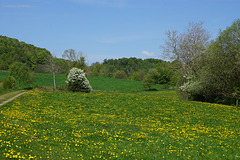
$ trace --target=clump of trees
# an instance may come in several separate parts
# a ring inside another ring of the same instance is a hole
[[[156,84],[174,85],[175,85],[178,79],[178,77],[175,72],[173,68],[172,69],[172,64],[168,63],[167,63],[160,65],[156,68],[150,69],[143,80],[143,86],[147,89],[152,89],[150,88]]]
[[[104,67],[106,75],[104,76],[110,77],[114,77],[114,75],[120,71],[124,71],[126,75],[126,79],[127,78],[131,79],[133,75],[135,72],[139,72],[141,71],[145,73],[149,71],[148,70],[152,68],[156,68],[159,64],[166,63],[162,60],[158,59],[153,59],[151,58],[143,60],[138,58],[130,57],[132,58],[128,58],[110,59],[105,59],[102,64]],[[103,67],[102,68],[103,70]]]
[[[20,89],[23,83],[32,84],[33,80],[34,82],[33,75],[29,70],[29,69],[25,63],[20,62],[16,62],[12,64],[11,64],[9,68],[10,77],[8,78],[12,85],[12,89],[14,85],[14,79],[18,82],[19,89]],[[14,78],[10,78],[11,77],[12,77]]]
[[[72,68],[69,72],[66,83],[67,83],[67,86],[70,91],[77,92],[84,92],[88,93],[92,91],[92,88],[83,70],[81,69],[76,68]]]
[[[220,32],[218,37],[214,41],[210,42],[208,32],[203,28],[202,23],[190,23],[185,33],[179,34],[175,31],[171,31],[167,32],[168,39],[166,41],[164,46],[162,47],[163,51],[179,62],[180,66],[179,68],[180,78],[178,82],[179,89],[183,95],[190,99],[228,104],[236,103],[238,105],[240,82],[240,19],[234,21],[232,25],[225,30]]]
[[[143,85],[146,89],[150,89],[156,84],[160,84],[175,85],[177,81],[178,77],[179,76],[175,73],[176,71],[176,62],[168,62],[158,59],[140,59],[132,57],[130,58],[108,59],[105,59],[103,63],[97,63],[99,62],[94,63],[89,67],[88,71],[88,75],[95,76],[99,76],[112,77],[120,79],[127,79],[139,81],[143,81]]]
[[[98,62],[93,63],[90,67],[89,65],[89,72],[88,74],[92,76],[109,77],[107,76],[109,76],[108,72],[108,68],[103,64]]]

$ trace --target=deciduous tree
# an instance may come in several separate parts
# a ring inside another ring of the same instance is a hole
[[[63,55],[61,56],[64,58],[69,61],[68,62],[69,69],[73,67],[78,67],[76,68],[84,69],[86,66],[86,58],[84,57],[82,52],[78,52],[78,54],[75,50],[71,49],[67,49],[69,50],[65,50]]]
[[[198,67],[194,64],[194,60],[199,57],[197,56],[206,49],[209,43],[210,34],[203,28],[203,22],[198,22],[200,23],[189,23],[184,33],[180,33],[180,34],[175,30],[166,32],[167,39],[165,40],[165,44],[161,46],[164,55],[173,60],[177,60],[177,61],[181,62],[183,71],[186,73],[193,72],[195,73],[197,69],[194,67]]]

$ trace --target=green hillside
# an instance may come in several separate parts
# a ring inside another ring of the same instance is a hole
[[[0,35],[0,70],[7,70],[10,64],[11,64],[14,62],[21,62],[26,63],[29,68],[33,69],[38,65],[45,64],[46,61],[50,53],[49,51],[43,48],[40,48],[30,44],[28,44],[24,42],[20,42],[19,40]]]

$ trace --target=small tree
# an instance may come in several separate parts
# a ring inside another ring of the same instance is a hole
[[[31,76],[29,69],[25,63],[20,62],[16,62],[12,64],[11,65],[9,68],[10,76],[12,76],[17,80],[19,85],[19,90],[21,87],[21,83],[27,83],[31,82],[28,80],[32,77]]]
[[[76,68],[72,68],[69,73],[67,79],[66,84],[67,82],[67,85],[70,91],[77,92],[86,92],[88,93],[92,91],[92,88],[88,80],[85,75],[84,71],[80,69]]]
[[[56,89],[56,83],[55,76],[57,68],[56,63],[55,65],[55,61],[56,57],[55,57],[51,54],[49,57],[48,61],[47,62],[46,66],[51,73],[52,71],[53,77],[53,87],[55,91]]]

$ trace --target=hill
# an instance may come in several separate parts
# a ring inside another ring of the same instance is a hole
[[[40,48],[30,44],[28,44],[24,42],[20,42],[19,40],[0,35],[0,70],[7,70],[12,63],[15,62],[22,62],[27,64],[27,66],[33,70],[36,66],[40,65],[45,64],[46,61],[50,53],[49,51],[43,48]]]

